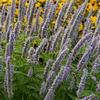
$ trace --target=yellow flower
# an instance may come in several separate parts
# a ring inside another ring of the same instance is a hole
[[[87,9],[89,12],[92,8],[92,5],[93,4],[89,3],[87,5]]]
[[[19,9],[16,9],[15,14],[16,15],[18,16],[19,12]]]
[[[63,4],[61,3],[59,3],[59,9],[61,9]]]
[[[97,18],[96,16],[91,16],[90,18],[92,23],[95,24],[96,24]]]
[[[83,24],[81,23],[79,26],[79,31],[82,31],[84,28]]]
[[[89,12],[92,8],[94,12],[95,11],[98,10],[98,6],[97,2],[93,2],[93,3],[90,2],[89,4],[88,2],[87,9]]]
[[[28,7],[29,5],[28,1],[27,3],[26,1],[25,6]]]
[[[36,3],[35,7],[40,7],[41,5],[41,3],[37,2],[39,3]]]

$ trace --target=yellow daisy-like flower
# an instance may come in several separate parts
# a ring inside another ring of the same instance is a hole
[[[92,5],[93,4],[89,3],[87,5],[87,9],[89,12],[92,8]]]
[[[35,7],[40,7],[41,5],[41,3],[37,2],[39,3],[36,3]]]
[[[89,12],[92,8],[94,12],[95,11],[98,10],[98,6],[97,2],[93,2],[93,0],[91,4],[91,2],[87,4],[87,9]]]
[[[91,16],[90,18],[92,23],[95,24],[96,24],[97,18],[96,16]]]

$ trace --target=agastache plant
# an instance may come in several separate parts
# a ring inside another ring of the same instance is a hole
[[[44,81],[46,81],[48,76],[48,74],[51,69],[52,63],[53,65],[53,60],[51,59],[50,58],[46,64],[44,71]]]
[[[76,32],[76,30],[79,26],[80,21],[83,19],[82,15],[83,17],[83,12],[84,12],[87,4],[89,0],[85,0],[85,1],[79,9],[79,11],[76,16],[73,22],[73,24],[72,24],[70,29],[68,33],[68,37],[72,39],[72,40],[75,39],[76,36],[74,36],[78,34],[73,35],[75,34],[73,34],[75,30]]]
[[[92,68],[92,72],[95,73],[99,73],[100,71],[100,53],[95,60]]]
[[[35,27],[33,26],[34,27],[34,31],[32,32],[38,33],[38,31],[40,28],[39,20],[40,14],[40,9],[41,9],[40,7],[37,11],[36,16],[36,22]]]
[[[73,24],[73,22],[79,10],[78,10],[73,13],[75,14],[73,14],[71,19],[64,31],[64,33],[62,37],[61,45],[61,49],[65,43],[66,44],[69,43],[71,39],[70,38],[66,38],[68,37],[68,33],[72,24]],[[66,42],[67,42],[68,43],[66,43]]]
[[[63,28],[61,26],[58,31],[53,37],[53,39],[51,43],[50,50],[50,51],[54,51],[56,47],[57,43],[59,40],[59,38],[62,32],[63,32]]]
[[[27,9],[26,14],[27,21],[28,21],[30,13],[30,12],[32,5],[32,0],[29,0],[29,5]]]
[[[41,99],[40,96],[43,96],[42,100],[54,100],[56,96],[55,96],[57,91],[57,96],[59,99],[59,95],[58,91],[60,86],[63,82],[68,83],[64,86],[64,92],[66,89],[66,94],[64,99],[68,99],[87,100],[99,100],[100,86],[99,78],[100,68],[100,10],[98,6],[98,1],[100,0],[95,1],[96,3],[91,4],[92,0],[52,0],[37,0],[19,0],[16,5],[16,0],[12,0],[11,5],[6,7],[6,5],[0,6],[0,65],[0,90],[1,88],[0,95],[0,99],[5,99],[1,97],[1,92],[6,99],[6,95],[8,100],[16,99],[16,96],[21,96],[17,99],[25,99],[30,100],[35,98],[37,100]],[[4,90],[2,93],[2,84],[3,74],[4,76]],[[89,93],[86,87],[91,88]],[[18,10],[18,14],[16,14],[15,10]],[[82,3],[81,5],[77,5],[77,3]],[[4,0],[0,0],[0,4]],[[91,84],[91,81],[95,83]],[[88,94],[94,92],[94,94]],[[82,24],[82,27],[79,26]],[[61,2],[63,1],[63,5]],[[98,10],[94,10],[98,8]],[[92,90],[93,85],[93,92]],[[89,81],[88,79],[89,76]]]
[[[28,32],[29,34],[31,27],[32,29],[32,23],[34,15],[35,9],[35,7],[36,1],[32,1],[32,5],[33,5],[31,8],[29,18],[27,24],[27,29],[25,30],[27,30],[26,34],[28,35]]]
[[[49,27],[50,22],[53,18],[57,7],[58,5],[59,0],[57,0],[56,4],[54,6],[51,2],[50,9],[50,10],[48,14],[47,13],[47,17],[43,25],[42,25],[40,37],[41,36],[42,38],[47,37],[48,37],[47,31],[48,25]]]
[[[21,29],[21,22],[19,20],[16,24],[14,29],[13,32],[15,35],[15,41],[20,33]]]
[[[26,40],[22,49],[22,56],[25,56],[27,52],[27,51],[29,48],[29,46],[32,41],[35,37],[31,37],[33,36],[30,37],[29,36]]]
[[[39,56],[41,52],[44,48],[48,41],[45,37],[37,48],[36,47],[35,54],[33,51],[33,53],[30,60],[32,62],[30,63],[37,64],[39,63]]]
[[[46,2],[44,10],[43,21],[41,27],[42,27],[47,17],[48,12],[50,7],[50,0],[46,0]]]
[[[55,27],[54,31],[56,32],[61,25],[63,20],[66,9],[68,7],[69,3],[69,1],[67,0],[60,11],[55,24]]]
[[[11,26],[10,24],[6,33],[6,37],[8,43],[9,39],[9,38],[12,31],[12,23]]]
[[[15,0],[12,0],[12,2],[10,10],[10,24],[13,24],[14,20],[14,13],[16,9]]]
[[[77,96],[80,97],[81,97],[83,92],[84,92],[85,87],[88,76],[88,71],[85,67],[83,70],[83,74],[80,81],[77,92]]]
[[[4,83],[4,88],[9,98],[10,99],[11,99],[13,94],[12,89],[12,84],[13,70],[13,65],[10,64],[10,60],[11,60],[10,56],[8,56],[5,62],[6,64],[6,69]]]
[[[63,66],[65,67],[61,68],[60,72],[58,74],[55,78],[49,90],[48,91],[48,92],[45,97],[44,100],[53,100],[54,96],[54,94],[57,88],[62,82],[63,81],[68,79],[69,75],[71,70],[70,67]]]
[[[7,32],[9,26],[10,16],[10,8],[9,6],[8,10],[5,23],[5,32]]]
[[[81,100],[99,100],[99,98],[94,94],[90,94],[92,95],[87,96],[82,99],[78,99]]]
[[[83,35],[85,35],[89,33],[91,29],[91,25],[92,27],[91,23],[92,24],[89,17],[92,15],[92,10],[91,10],[88,15],[86,19],[86,20],[83,31]]]
[[[4,25],[4,22],[6,18],[5,14],[6,12],[6,7],[4,6],[2,7],[1,20],[1,25]]]
[[[71,0],[69,3],[68,7],[65,13],[64,20],[64,22],[67,18],[69,13],[71,12],[72,8],[73,5],[75,1],[73,0]]]
[[[90,58],[92,54],[93,54],[97,47],[97,42],[99,39],[98,35],[99,33],[99,29],[100,27],[97,27],[95,31],[94,35],[92,39],[92,41],[89,47],[84,54],[78,64],[77,69],[78,70],[84,69],[83,68],[84,66]],[[99,25],[98,24],[98,26],[99,26]]]
[[[68,52],[68,49],[67,48],[61,52],[57,57],[53,64],[48,76],[46,81],[45,86],[46,90],[42,92],[45,92],[41,94],[46,94],[46,93],[50,87],[53,81],[53,80],[56,76],[60,69],[61,65],[60,65],[62,61],[65,57]]]

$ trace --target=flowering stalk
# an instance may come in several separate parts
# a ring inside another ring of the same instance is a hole
[[[28,55],[27,60],[30,64],[32,61],[31,61],[33,56],[31,55],[35,54],[35,51],[34,47],[30,47],[29,52],[28,50]]]
[[[72,24],[73,24],[73,20],[74,21],[77,14],[79,10],[80,9],[76,10],[74,14],[73,14],[71,19],[66,28],[64,31],[64,32],[61,42],[61,47],[59,48],[63,48],[64,44],[67,44],[69,43],[70,38],[67,38],[68,34],[69,31]],[[66,42],[67,42],[68,43],[66,43]]]
[[[21,30],[21,23],[22,22],[18,21],[15,26],[13,33],[15,34],[15,40],[16,40]]]
[[[10,57],[13,51],[14,41],[15,40],[14,35],[12,32],[10,35],[9,41],[6,46],[5,56],[5,60],[9,55]]]
[[[40,11],[41,8],[39,8],[36,15],[36,22],[35,26],[34,31],[35,32],[37,33],[39,29],[39,23]]]
[[[48,92],[45,97],[44,100],[53,100],[54,96],[54,92],[55,92],[57,87],[65,80],[69,78],[68,77],[70,73],[71,70],[70,67],[63,66],[65,67],[61,68],[60,72],[58,74],[54,80],[49,90],[48,91]]]
[[[12,0],[12,2],[10,10],[10,24],[13,24],[14,20],[14,13],[16,9],[16,7],[15,0]]]
[[[65,22],[66,18],[67,20],[68,14],[72,9],[72,7],[75,1],[73,0],[71,0],[68,6],[67,10],[65,14],[64,21]]]
[[[6,36],[7,42],[9,42],[9,38],[12,31],[12,23],[8,28],[7,33],[6,31]]]
[[[5,14],[6,12],[6,7],[4,5],[2,8],[1,17],[1,21],[0,19],[1,23],[0,21],[1,25],[3,25],[6,18]]]
[[[92,43],[86,51],[79,62],[77,66],[77,70],[79,71],[79,70],[83,69],[84,65],[86,64],[93,53],[96,49],[96,45],[97,39],[95,38]]]
[[[55,25],[54,31],[56,32],[61,25],[65,12],[66,8],[68,7],[69,1],[67,0],[60,11],[57,18]]]
[[[90,33],[86,35],[80,39],[72,50],[73,58],[78,51],[83,45],[83,44],[87,43],[85,42],[91,39],[92,39],[93,35],[93,34]]]
[[[32,25],[34,13],[35,11],[35,7],[36,1],[34,1],[33,0],[32,5],[30,12],[29,18],[27,24],[27,33],[26,31],[27,35],[30,31]]]
[[[88,15],[86,19],[85,25],[83,31],[83,35],[85,35],[89,33],[91,28],[91,22],[89,17],[91,16],[93,11],[91,10]]]
[[[53,60],[51,59],[49,59],[46,64],[44,71],[44,81],[46,82],[48,75],[48,74],[51,69],[52,63],[53,65]]]
[[[12,90],[12,85],[13,71],[13,67],[10,63],[10,59],[11,60],[9,56],[8,56],[6,60],[6,69],[4,83],[4,85],[5,93],[6,91],[9,98],[10,99],[11,99],[13,95]]]
[[[26,55],[27,52],[29,48],[29,45],[31,42],[35,37],[28,37],[25,42],[22,50],[22,56]]]
[[[41,30],[41,34],[40,34],[42,38],[47,37],[48,37],[47,30],[50,22],[54,16],[56,9],[58,5],[59,0],[57,0],[56,4],[55,5],[51,4],[50,10],[47,16],[46,20],[42,26]]]
[[[48,42],[46,47],[46,51],[49,52],[50,51],[50,47],[52,42],[52,40],[54,37],[54,35],[53,35],[49,37]]]
[[[85,35],[82,39],[81,38],[72,50],[68,57],[66,65],[69,66],[71,66],[73,59],[74,61],[75,55],[76,55],[78,51],[86,41],[87,40],[90,38],[92,38],[92,34],[89,34]]]
[[[27,9],[26,16],[28,22],[29,18],[29,17],[32,5],[32,0],[29,0],[29,5]]]
[[[72,24],[70,29],[68,33],[68,37],[70,37],[73,41],[73,38],[77,37],[73,34],[75,32],[73,31],[77,31],[76,30],[79,26],[80,22],[83,18],[82,15],[83,17],[83,12],[84,12],[87,4],[89,0],[85,0],[85,1],[79,9],[79,11],[74,20],[73,24]],[[76,35],[77,35],[77,34],[76,33]]]
[[[47,17],[48,11],[50,7],[50,0],[46,0],[46,2],[44,10],[43,20],[42,24],[42,26],[45,21]]]
[[[40,53],[44,48],[48,41],[46,38],[44,38],[41,43],[37,48],[35,51],[34,55],[33,53],[32,56],[31,63],[38,64],[39,59],[39,55]]]
[[[46,19],[44,23],[41,28],[41,34],[40,35],[42,38],[47,37],[48,37],[47,31],[49,24],[51,20],[50,15],[52,13],[52,9],[54,9],[54,5],[51,5],[51,7]]]
[[[77,92],[77,96],[80,97],[82,96],[83,91],[84,91],[87,80],[88,76],[88,71],[85,67],[83,70],[83,74],[80,81]]]
[[[55,47],[56,49],[57,41],[58,41],[60,36],[63,31],[63,28],[61,26],[58,31],[53,37],[54,37],[51,43],[50,50],[50,51],[54,51]]]
[[[95,60],[91,71],[94,73],[96,73],[100,72],[99,70],[100,68],[100,53]]]
[[[19,11],[18,20],[22,22],[23,13],[22,9],[23,11],[23,0],[20,0],[19,3]]]
[[[99,100],[99,98],[94,94],[90,94],[92,95],[87,96],[82,99],[79,100]]]
[[[45,84],[45,87],[43,88],[47,89],[42,92],[45,92],[41,94],[46,94],[52,83],[54,79],[58,73],[58,71],[59,71],[61,66],[60,65],[62,61],[66,55],[68,51],[67,47],[66,49],[61,52],[57,57],[53,64],[50,72],[49,71],[48,77]]]
[[[5,32],[7,32],[9,26],[10,14],[10,8],[9,6],[8,11],[5,23]]]
[[[77,69],[77,70],[81,70],[87,62],[96,49],[97,47],[97,42],[99,38],[98,36],[100,27],[97,27],[94,34],[92,41],[89,47],[84,54],[78,64]],[[99,25],[98,24],[98,26],[99,26]]]

